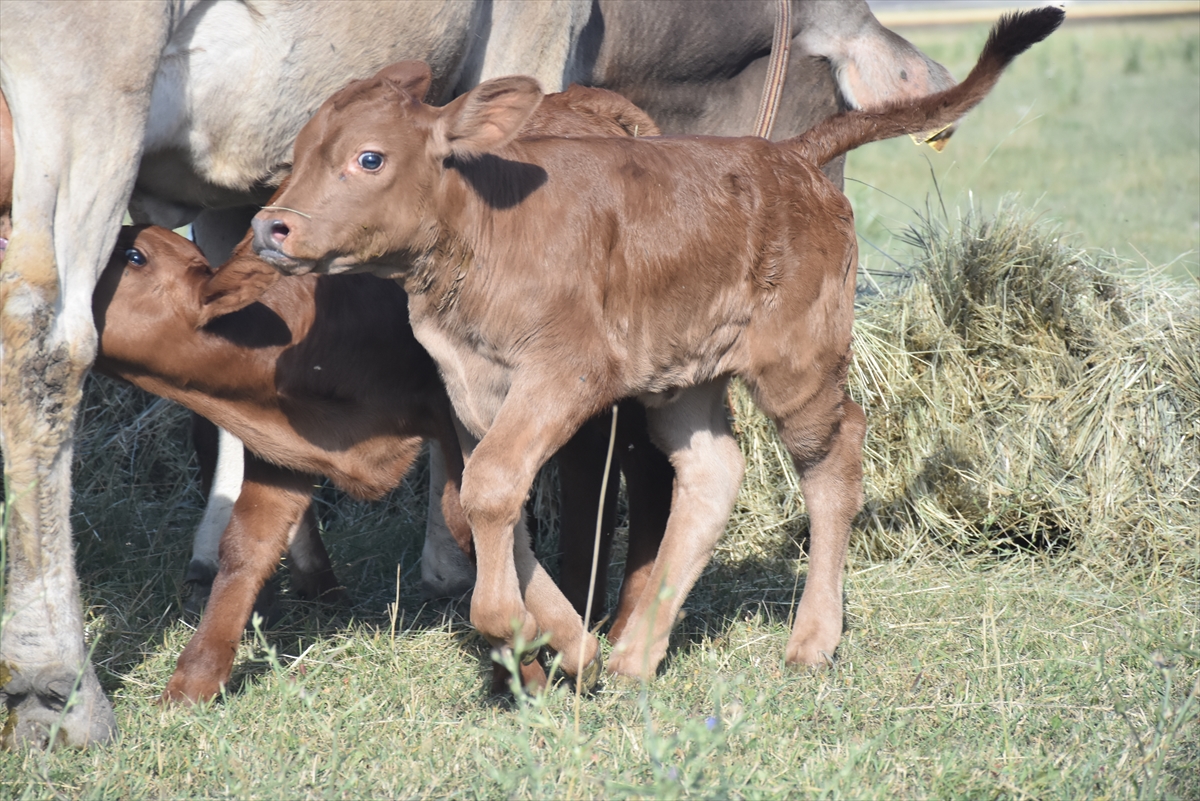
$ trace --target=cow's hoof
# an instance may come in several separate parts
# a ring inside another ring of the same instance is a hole
[[[211,700],[220,693],[220,683],[205,679],[192,679],[176,671],[169,681],[159,699],[159,704],[163,706],[190,705]]]
[[[212,585],[217,572],[216,568],[204,562],[194,559],[190,562],[185,575],[181,592],[183,613],[188,617],[197,618],[202,614],[212,590]]]
[[[0,698],[7,712],[7,717],[0,734],[0,746],[9,750],[24,746],[44,749],[59,746],[84,747],[109,741],[117,734],[116,721],[111,704],[103,692],[90,666],[86,667],[81,675],[58,666],[25,671],[16,668],[5,662],[0,662]]]
[[[841,638],[841,617],[822,626],[823,620],[810,621],[799,619],[788,642],[785,653],[785,662],[789,667],[808,668],[822,668],[833,667],[835,654]]]
[[[836,647],[827,651],[820,648],[795,648],[789,647],[785,657],[785,662],[788,667],[795,669],[802,669],[818,670],[835,667],[835,653]]]
[[[611,655],[607,668],[608,673],[613,676],[636,680],[643,679],[642,674],[637,665],[642,660],[632,658],[629,651],[618,646]]]

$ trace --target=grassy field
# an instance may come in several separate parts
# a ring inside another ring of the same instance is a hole
[[[1003,195],[1020,192],[1022,203],[1063,224],[1077,245],[1112,250],[1138,268],[1167,266],[1176,277],[1200,277],[1200,16],[1157,21],[1070,23],[1014,63],[988,98],[965,119],[942,154],[904,138],[873,144],[849,155],[846,190],[854,204],[864,260],[871,268],[888,269],[895,265],[872,245],[894,257],[900,251],[893,235],[910,221],[914,210],[944,202],[950,212],[973,203],[986,213],[994,213]],[[987,34],[987,24],[903,29],[899,32],[961,78],[969,71]]]
[[[1021,61],[934,163],[948,208],[917,220],[931,186],[928,164],[909,141],[879,144],[852,156],[847,175],[865,175],[906,202],[887,206],[880,191],[850,182],[861,233],[910,270],[860,307],[852,392],[868,408],[867,508],[856,523],[846,581],[847,628],[834,670],[812,673],[785,670],[781,662],[793,605],[807,573],[805,512],[768,427],[739,410],[748,479],[726,537],[687,603],[664,668],[650,686],[615,681],[581,700],[561,683],[540,699],[488,697],[489,653],[454,605],[423,603],[417,592],[426,477],[419,470],[383,503],[361,504],[323,486],[317,500],[331,556],[354,602],[336,609],[291,600],[282,570],[280,619],[245,638],[227,695],[204,708],[162,709],[155,702],[193,628],[179,616],[178,587],[202,508],[183,410],[107,379],[90,377],[77,440],[73,521],[94,663],[116,709],[122,738],[90,751],[0,753],[1,798],[627,798],[1200,798],[1200,295],[1176,265],[1153,281],[1123,282],[1095,269],[1111,265],[1084,245],[1165,263],[1197,244],[1197,27],[1137,23],[1068,27]],[[983,38],[976,30],[904,31],[961,77]],[[969,186],[986,219],[1009,189],[1025,193],[997,224],[977,220],[960,229],[955,201]],[[553,503],[546,503],[538,551],[553,570]],[[1143,134],[1168,143],[1156,148],[1116,149]],[[871,269],[900,269],[863,245]],[[1022,222],[1029,206],[1062,229]],[[1105,118],[1105,97],[1136,104]],[[1067,117],[1075,132],[1033,134]],[[1041,94],[1021,96],[1053,71]]]
[[[834,670],[815,673],[788,671],[781,665],[791,609],[805,575],[803,510],[768,429],[739,409],[749,473],[731,530],[690,598],[663,671],[649,687],[617,681],[578,701],[564,684],[538,699],[487,696],[488,651],[454,606],[423,604],[416,592],[424,478],[419,472],[382,504],[359,504],[325,488],[318,493],[326,539],[354,605],[334,610],[285,599],[273,628],[245,639],[228,695],[203,708],[163,710],[154,704],[192,628],[178,617],[177,585],[202,505],[185,447],[187,419],[180,409],[103,378],[91,378],[80,428],[75,481],[78,557],[99,675],[116,706],[122,738],[89,752],[0,753],[0,789],[11,798],[716,797],[761,798],[1200,798],[1200,545],[1195,536],[1200,403],[1198,372],[1196,294],[1105,283],[1099,296],[1064,284],[1063,330],[1097,341],[1072,340],[1069,357],[1085,363],[1101,352],[1137,369],[1120,382],[1134,405],[1097,406],[1101,417],[1136,418],[1185,448],[1170,465],[1137,454],[1138,430],[1115,436],[1055,482],[1042,481],[1061,443],[1014,418],[1013,406],[977,375],[982,406],[1009,417],[948,422],[904,397],[906,381],[922,393],[921,376],[870,378],[875,366],[855,373],[853,390],[869,407],[867,510],[857,523],[846,583],[847,630]],[[1049,439],[1036,472],[959,468],[959,482],[948,482],[923,443],[944,426],[990,429],[1006,449],[1012,439]],[[930,253],[955,253],[955,242],[995,241],[1036,257],[1023,266],[1032,274],[1096,276],[1082,254],[1063,248],[1011,209],[1003,225],[932,240]],[[1145,332],[1176,315],[1183,368],[1120,350],[1123,339],[1081,315],[1084,307],[1119,313],[1137,348],[1151,346]],[[907,323],[896,328],[885,297],[864,303],[858,325],[880,340],[901,342],[923,327],[916,302],[901,304]],[[1019,369],[1024,395],[1039,395],[1036,361]],[[1044,332],[1012,351],[1050,354],[1054,341]],[[1003,303],[1012,317],[1022,317],[1019,274]],[[971,251],[971,258],[1014,270],[1000,251]],[[1002,353],[976,354],[982,374],[996,372]],[[553,566],[552,524],[538,551]],[[1073,505],[1072,480],[1088,486],[1078,511]],[[880,358],[864,338],[859,362]],[[967,500],[978,485],[997,503]],[[1172,408],[1160,430],[1152,410]],[[898,443],[884,432],[915,427]],[[1047,416],[1025,405],[1030,425]],[[1129,318],[1153,315],[1149,329]],[[1055,539],[1026,536],[1050,528]],[[1062,360],[1050,372],[1073,373]]]

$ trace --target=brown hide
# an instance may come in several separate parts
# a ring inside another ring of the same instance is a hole
[[[286,274],[335,273],[368,269],[405,280],[414,333],[437,361],[459,419],[480,440],[463,471],[462,503],[474,536],[479,565],[470,619],[489,640],[504,646],[545,626],[532,610],[533,590],[522,581],[527,544],[514,537],[513,526],[536,470],[589,417],[622,397],[643,396],[653,437],[669,454],[677,475],[670,517],[654,570],[609,666],[614,672],[648,677],[665,654],[667,636],[684,597],[701,572],[731,511],[741,476],[741,459],[719,401],[726,378],[740,376],[776,428],[796,467],[811,519],[810,570],[786,652],[789,664],[821,665],[831,659],[842,634],[842,574],[851,521],[861,504],[863,412],[846,394],[857,255],[850,204],[819,170],[822,161],[870,140],[949,126],[981,99],[1010,60],[1058,26],[1063,12],[1053,8],[1002,18],[964,84],[924,99],[839,116],[813,137],[776,144],[757,139],[675,138],[512,139],[542,98],[535,81],[517,76],[490,81],[439,110],[365,80],[332,97],[297,136],[292,183],[277,202],[287,210],[265,210],[254,218],[254,250]],[[597,651],[586,631],[570,634],[580,653]]]
[[[362,275],[345,281],[311,276],[286,281],[250,252],[248,237],[219,270],[212,270],[194,245],[169,231],[152,227],[124,229],[95,295],[94,316],[101,335],[97,369],[179,402],[232,432],[247,444],[247,476],[221,547],[221,568],[205,618],[181,657],[163,698],[192,701],[212,697],[228,678],[236,645],[259,588],[278,562],[290,527],[314,524],[304,516],[313,475],[322,474],[359,498],[377,498],[398,484],[425,436],[439,439],[452,468],[443,512],[464,549],[470,553],[470,534],[456,501],[462,464],[448,415],[448,402],[430,358],[415,341],[407,322],[407,296],[397,283]],[[544,110],[531,119],[526,131],[536,135],[600,132],[621,135],[658,132],[648,117],[612,93],[574,87],[547,99]],[[591,496],[583,481],[570,478],[588,460],[567,455],[563,485],[569,502]],[[389,80],[421,92],[423,64],[412,75],[392,70]],[[332,574],[318,570],[312,595],[328,594],[334,586]],[[323,548],[314,531],[311,547]],[[653,533],[642,538],[652,551]]]
[[[623,473],[639,478],[628,483],[630,511],[630,548],[611,636],[620,632],[642,586],[637,578],[644,573],[663,534],[674,475],[664,456],[653,447],[645,432],[644,413],[632,402],[623,405],[615,458]],[[576,610],[584,613],[591,570],[593,535],[609,429],[607,415],[590,422],[559,454],[560,484],[560,582]],[[520,137],[651,136],[660,134],[657,125],[641,110],[614,92],[572,85],[566,91],[546,96],[521,128]],[[229,261],[206,282],[200,324],[248,305],[279,278],[279,273],[249,253],[249,234]],[[598,595],[592,606],[593,624],[606,616],[605,592],[619,478],[615,468],[611,474],[595,583]],[[429,78],[428,68],[420,62],[400,62],[388,67],[377,76],[416,98],[423,94]],[[289,186],[286,179],[266,208]]]

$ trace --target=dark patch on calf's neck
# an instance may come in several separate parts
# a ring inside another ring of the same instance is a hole
[[[462,159],[451,156],[445,160],[445,166],[458,172],[485,203],[496,209],[508,209],[517,206],[548,181],[548,173],[540,166],[501,158],[492,154],[484,154],[472,159]]]
[[[222,338],[237,346],[249,348],[262,348],[286,346],[292,342],[292,333],[287,324],[276,312],[259,301],[239,310],[216,318],[208,323],[203,330]]]

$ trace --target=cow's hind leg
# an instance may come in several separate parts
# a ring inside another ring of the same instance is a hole
[[[784,417],[774,416],[769,408],[763,408],[774,420],[800,478],[801,488],[810,519],[809,570],[786,651],[786,662],[791,665],[819,666],[831,663],[842,634],[843,616],[843,575],[852,521],[862,505],[862,474],[861,453],[865,430],[865,416],[860,406],[850,399],[840,386],[832,387]]]
[[[707,564],[731,513],[742,478],[744,462],[726,416],[724,402],[726,381],[716,381],[689,389],[663,407],[646,409],[652,439],[669,457],[676,473],[667,527],[651,571],[608,666],[612,673],[649,679],[666,653],[670,631],[687,595]]]
[[[311,500],[311,478],[267,464],[252,457],[246,460],[246,476],[228,528],[222,535],[220,549],[220,566],[204,616],[195,634],[181,653],[175,671],[163,693],[163,700],[196,702],[213,698],[230,678],[236,650],[260,589],[277,567],[290,538],[302,522]]]

